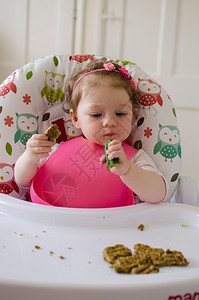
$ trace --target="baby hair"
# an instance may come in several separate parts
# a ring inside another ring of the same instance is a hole
[[[127,77],[122,75],[118,70],[122,68],[120,65],[113,61],[109,61],[105,58],[97,59],[93,60],[89,63],[72,77],[66,84],[65,89],[65,94],[66,100],[63,105],[63,109],[68,112],[68,109],[73,109],[73,111],[76,111],[78,105],[81,99],[83,90],[85,88],[91,89],[90,88],[98,87],[109,86],[117,88],[124,88],[129,96],[130,100],[132,103],[133,109],[138,108],[138,92],[135,88],[130,82]],[[106,70],[104,65],[109,64],[115,67],[115,71]]]

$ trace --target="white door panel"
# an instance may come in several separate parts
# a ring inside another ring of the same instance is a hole
[[[87,12],[86,24],[84,32],[84,40],[93,37],[87,44],[84,43],[82,49],[78,48],[78,52],[102,54],[115,58],[119,58],[136,62],[141,67],[162,85],[167,91],[173,101],[176,108],[181,131],[183,151],[183,168],[182,172],[193,175],[199,183],[199,162],[198,158],[199,140],[199,96],[198,92],[199,82],[199,19],[198,15],[199,9],[199,0],[193,0],[99,0],[83,0],[87,8],[92,6],[92,11],[95,11],[95,18],[88,14],[88,10],[85,8]]]
[[[51,54],[68,54],[73,52],[74,27],[75,11],[75,0],[4,0],[0,0],[0,82],[2,82],[12,71],[34,59]]]

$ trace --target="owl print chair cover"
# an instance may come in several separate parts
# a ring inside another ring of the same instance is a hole
[[[26,65],[12,73],[0,86],[0,192],[24,200],[30,201],[30,196],[29,189],[20,187],[15,183],[14,176],[14,166],[17,159],[24,151],[27,140],[35,133],[42,133],[52,124],[57,124],[61,132],[61,134],[57,141],[58,143],[81,135],[81,132],[76,129],[71,122],[69,113],[63,113],[62,104],[64,100],[64,84],[74,73],[80,69],[91,60],[102,57],[91,55],[72,55],[74,56],[63,55],[51,56],[43,57]],[[180,134],[177,124],[176,112],[171,99],[163,87],[156,82],[137,65],[129,61],[116,60],[121,66],[125,66],[137,83],[140,94],[140,107],[137,119],[132,128],[131,142],[134,147],[139,149],[142,148],[152,157],[159,169],[167,179],[168,183],[168,194],[165,201],[170,201],[180,185],[179,183],[181,164],[181,157]],[[195,204],[196,200],[191,202],[190,197],[186,198],[182,200],[184,194],[181,187],[181,192],[176,193],[180,196],[180,202]]]

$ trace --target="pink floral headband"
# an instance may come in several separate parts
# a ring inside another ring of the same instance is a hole
[[[92,70],[84,74],[78,78],[73,87],[72,93],[76,87],[78,83],[81,79],[89,74],[100,71],[105,71],[112,72],[112,71],[120,73],[122,77],[126,78],[135,90],[137,89],[137,85],[135,81],[131,76],[127,70],[123,67],[120,68],[116,68],[114,64],[110,62],[107,63],[103,65],[104,68]]]

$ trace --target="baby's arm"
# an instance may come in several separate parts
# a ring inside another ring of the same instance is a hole
[[[160,175],[155,172],[143,169],[132,162],[129,162],[130,168],[129,166],[129,171],[123,175],[120,176],[122,180],[134,193],[138,195],[139,198],[147,202],[155,203],[159,203],[160,202],[165,198],[166,194],[166,188],[165,183],[163,179]]]
[[[119,165],[115,166],[111,168],[111,172],[112,172],[120,176],[121,180],[141,199],[148,202],[155,203],[161,202],[164,198],[166,194],[166,188],[164,180],[160,175],[155,172],[144,169],[137,165],[133,162],[127,160],[126,155],[123,149],[121,142],[119,140],[115,140],[109,143],[109,148],[107,151],[108,157],[110,160],[116,157],[120,158],[119,159]],[[101,161],[104,162],[104,157]]]
[[[15,180],[19,185],[24,186],[29,186],[32,180],[32,179],[36,173],[38,168],[38,164],[41,158],[45,158],[48,157],[50,151],[53,144],[53,142],[49,141],[48,142],[48,137],[44,134],[35,134],[30,138],[26,144],[26,149],[24,153],[19,157],[15,165]]]

